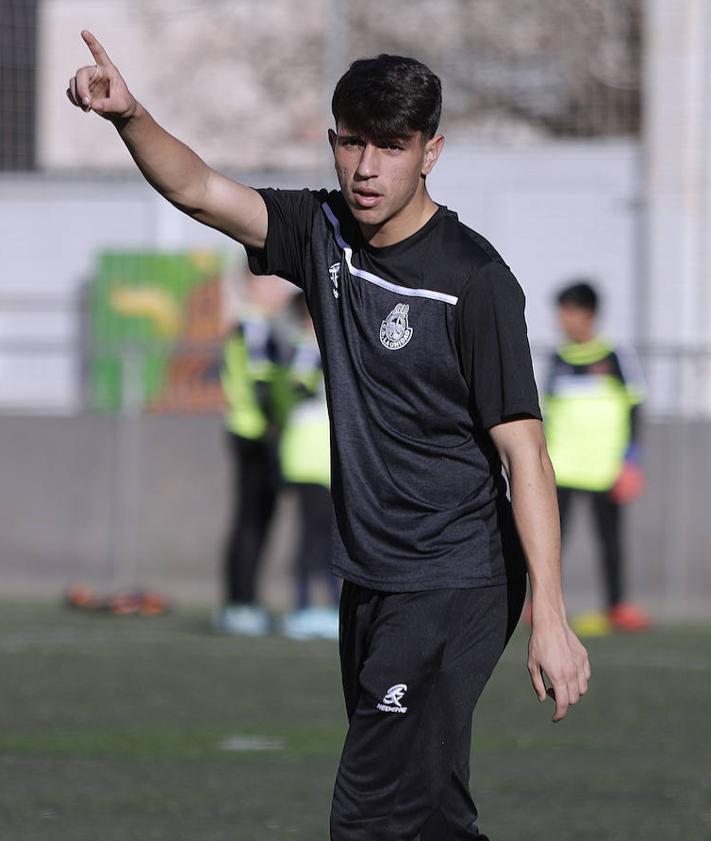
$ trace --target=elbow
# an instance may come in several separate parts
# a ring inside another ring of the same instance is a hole
[[[509,451],[503,448],[500,452],[501,462],[509,481],[513,481],[514,475],[525,476],[538,485],[543,478],[545,484],[555,483],[554,469],[549,455],[545,438],[542,433],[538,436],[529,440],[525,445]]]
[[[191,171],[184,182],[171,191],[166,191],[162,194],[176,208],[187,215],[200,221],[201,214],[205,214],[208,201],[211,170],[201,162],[202,165]]]

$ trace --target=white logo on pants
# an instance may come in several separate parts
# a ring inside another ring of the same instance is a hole
[[[408,688],[406,684],[397,684],[389,688],[384,696],[382,702],[377,705],[377,709],[384,712],[406,713],[408,708],[402,706],[401,702]]]

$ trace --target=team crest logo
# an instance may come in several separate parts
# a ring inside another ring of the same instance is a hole
[[[340,263],[333,263],[329,268],[329,275],[332,285],[332,291],[335,298],[338,299],[339,295],[338,287],[339,285],[340,268]]]
[[[393,350],[397,350],[402,348],[410,341],[413,331],[408,322],[409,305],[398,303],[381,324],[380,333],[380,342],[388,349]]]

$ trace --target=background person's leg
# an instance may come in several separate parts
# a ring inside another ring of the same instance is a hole
[[[303,609],[309,606],[310,601],[308,589],[310,579],[317,576],[332,579],[331,566],[331,526],[332,506],[330,492],[326,487],[316,484],[295,484],[299,499],[301,531],[296,556],[295,566],[297,578],[298,608]]]
[[[253,604],[256,599],[256,579],[260,555],[275,505],[276,492],[273,459],[269,446],[262,441],[251,441],[232,436],[233,460],[238,471],[233,520],[226,551],[225,563],[228,601],[233,604]]]
[[[610,497],[609,492],[591,493],[594,515],[601,549],[602,567],[607,609],[612,608],[623,600],[623,563],[621,541],[621,506]]]
[[[573,488],[561,487],[557,487],[557,496],[560,519],[561,537],[563,540],[567,528],[571,503],[574,492]]]
[[[307,608],[310,602],[309,579],[309,547],[312,537],[311,532],[307,485],[297,483],[290,486],[297,496],[298,518],[298,536],[294,561],[294,576],[296,596],[296,610],[303,610]]]

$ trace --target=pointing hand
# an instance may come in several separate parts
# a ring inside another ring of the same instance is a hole
[[[137,102],[128,89],[124,80],[100,43],[89,31],[84,30],[81,34],[93,57],[95,65],[83,67],[77,71],[75,76],[70,79],[67,95],[71,103],[87,112],[92,110],[109,121],[125,120],[131,117],[135,111]]]

